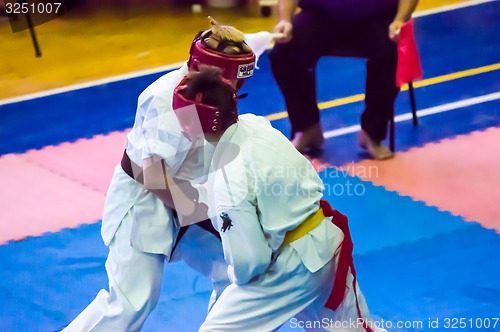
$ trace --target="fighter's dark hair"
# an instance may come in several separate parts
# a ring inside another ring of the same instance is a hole
[[[188,99],[195,100],[197,95],[201,94],[201,103],[219,108],[224,118],[224,114],[229,114],[235,110],[237,106],[236,90],[227,82],[222,79],[222,70],[217,67],[205,65],[200,65],[197,71],[189,72],[186,78],[186,88],[183,95]]]

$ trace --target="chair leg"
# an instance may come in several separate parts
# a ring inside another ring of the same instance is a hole
[[[395,150],[395,125],[394,112],[390,121],[390,149],[394,154]]]
[[[414,90],[413,82],[409,82],[408,85],[409,89],[411,106],[412,112],[413,121],[413,125],[416,126],[418,125],[418,119],[416,105],[415,91]],[[393,113],[390,122],[390,150],[395,153],[395,117]]]
[[[411,106],[413,119],[413,125],[416,126],[418,125],[418,120],[416,106],[415,92],[414,91],[413,82],[409,82],[408,85],[409,89]]]
[[[25,15],[27,23],[28,23],[29,30],[35,52],[36,57],[41,57],[42,55],[38,42],[36,35],[31,17],[28,11]],[[20,4],[27,4],[26,0],[22,0]]]

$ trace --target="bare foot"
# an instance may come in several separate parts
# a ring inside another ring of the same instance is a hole
[[[321,149],[324,142],[323,132],[322,131],[321,124],[317,123],[303,132],[296,132],[292,143],[296,148],[299,152],[304,153],[313,150],[317,150]]]
[[[385,160],[394,157],[394,153],[389,149],[381,142],[377,142],[371,139],[367,133],[362,129],[359,135],[359,144],[362,148],[367,150],[372,157],[376,160]]]

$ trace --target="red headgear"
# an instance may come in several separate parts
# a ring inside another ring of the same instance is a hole
[[[191,137],[197,137],[202,133],[221,133],[237,121],[238,115],[236,107],[236,101],[238,97],[234,93],[234,97],[235,106],[233,111],[229,114],[225,113],[217,107],[203,104],[202,99],[202,93],[198,93],[193,101],[188,99],[184,96],[184,91],[187,87],[184,78],[174,91],[173,98],[173,110],[183,131]]]
[[[232,80],[243,80],[252,76],[254,71],[256,58],[254,53],[252,52],[240,54],[226,54],[221,51],[208,48],[205,44],[204,39],[208,37],[212,33],[210,30],[198,33],[192,43],[190,51],[190,58],[188,64],[190,70],[197,70],[199,64],[215,66],[222,69],[223,71],[222,75],[227,79]],[[221,42],[218,49],[223,49],[224,46],[231,42]]]

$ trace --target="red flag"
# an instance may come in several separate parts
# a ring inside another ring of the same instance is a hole
[[[398,87],[406,83],[422,78],[422,71],[421,64],[415,40],[413,29],[414,21],[410,20],[402,26],[398,39],[398,63],[396,77],[396,82]]]

